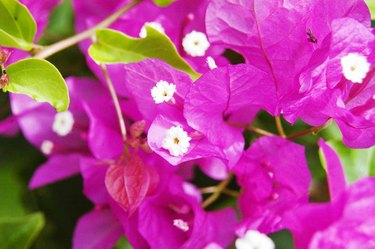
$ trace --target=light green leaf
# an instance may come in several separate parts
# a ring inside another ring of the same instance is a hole
[[[367,149],[351,149],[347,147],[339,140],[330,140],[326,142],[336,151],[339,156],[340,160],[343,165],[346,178],[348,182],[353,182],[365,176],[374,175],[375,167],[375,147]]]
[[[367,4],[369,8],[371,15],[372,19],[374,19],[375,17],[375,0],[365,0],[365,1]]]
[[[189,64],[179,55],[175,47],[168,37],[154,29],[146,25],[147,37],[139,39],[127,36],[122,33],[108,29],[98,30],[96,34],[97,39],[97,43],[93,44],[89,49],[90,56],[96,61],[100,63],[125,63],[138,62],[147,58],[157,58],[162,60],[179,70],[187,73],[194,79],[198,78],[199,74],[193,70]]]
[[[33,41],[36,31],[36,25],[35,21],[30,13],[27,8],[16,0],[0,0],[0,40],[0,45],[8,47],[13,47],[25,50],[31,50]]]
[[[45,60],[31,58],[29,59],[21,60],[7,67],[7,72],[9,76],[10,84],[2,90],[14,93],[26,94],[39,102],[47,102],[56,108],[57,111],[66,111],[69,105],[69,96],[67,87],[63,78],[58,70],[50,63]]]
[[[124,237],[122,236],[117,242],[113,249],[133,249],[133,248],[130,244],[128,240]]]
[[[153,0],[154,3],[159,6],[164,7],[168,6],[169,5],[174,2],[176,1],[174,0]]]
[[[43,215],[39,213],[36,213],[25,217],[13,218],[0,218],[0,248],[5,249],[25,249],[30,247],[32,242],[40,232],[44,225],[44,219]]]

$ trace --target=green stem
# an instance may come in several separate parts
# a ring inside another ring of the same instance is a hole
[[[44,47],[36,46],[35,50],[32,50],[31,53],[36,58],[45,59],[54,54],[78,43],[95,35],[96,30],[105,28],[109,26],[113,23],[125,13],[140,3],[145,0],[134,0],[124,6],[98,24],[93,27],[73,36],[55,43],[51,45]]]
[[[263,136],[271,136],[276,135],[270,132],[257,127],[251,126],[252,125],[238,123],[232,122],[227,121],[226,123],[231,126],[237,127],[241,128],[246,129],[253,132]]]
[[[231,172],[226,179],[219,183],[215,189],[215,190],[212,195],[205,200],[202,204],[202,207],[205,208],[207,207],[217,200],[220,196],[223,191],[229,184],[233,178],[233,174]]]
[[[127,134],[126,129],[124,118],[122,114],[122,113],[118,97],[117,96],[112,82],[109,75],[106,67],[104,64],[100,64],[100,66],[105,77],[106,82],[112,98],[113,100],[116,112],[119,122],[119,124],[122,136],[123,142],[125,142],[127,138]]]
[[[276,125],[278,132],[281,137],[285,138],[286,136],[285,132],[283,128],[280,116],[276,116],[275,119]]]
[[[315,135],[320,131],[325,128],[329,127],[332,121],[332,119],[329,119],[326,123],[320,126],[314,127],[312,127],[308,129],[304,130],[300,132],[298,132],[289,136],[287,136],[287,139],[292,140],[309,134],[313,134]]]

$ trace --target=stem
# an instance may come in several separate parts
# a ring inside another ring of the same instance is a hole
[[[95,33],[97,29],[101,29],[105,28],[109,26],[119,18],[121,17],[121,15],[128,11],[143,1],[144,0],[134,0],[129,3],[123,7],[118,10],[114,13],[93,27],[88,29],[87,30],[68,38],[55,43],[46,47],[42,48],[38,46],[33,57],[37,58],[44,59],[58,52],[76,44],[88,38],[92,37]]]
[[[329,119],[326,123],[320,126],[316,127],[312,127],[308,129],[304,130],[300,132],[298,132],[287,137],[287,139],[292,140],[305,135],[312,134],[316,135],[319,131],[328,127],[331,123],[332,119]]]
[[[281,137],[285,138],[287,137],[283,128],[280,116],[276,116],[278,117],[275,117],[276,125],[278,132]]]
[[[10,106],[8,101],[7,103],[6,101],[6,105],[5,103],[2,107],[1,105],[0,112],[0,117],[6,114]]]
[[[267,136],[271,136],[276,135],[268,131],[264,130],[260,128],[254,127],[250,125],[238,123],[232,122],[230,122],[228,120],[227,124],[232,126],[241,128],[246,129],[253,132],[258,134],[260,135]]]
[[[229,184],[233,178],[233,174],[231,173],[230,173],[227,178],[218,184],[215,190],[211,196],[209,197],[202,203],[202,207],[205,208],[207,207],[217,200],[220,196],[223,191]]]
[[[215,192],[216,188],[216,186],[211,186],[209,187],[201,188],[200,190],[202,194],[210,194],[214,192]]]
[[[119,101],[117,96],[112,82],[109,75],[106,67],[104,64],[100,64],[100,66],[105,77],[106,82],[112,98],[113,100],[119,122],[121,132],[123,141],[125,142],[127,138],[126,132],[126,128],[124,118],[122,114],[122,113]]]
[[[247,126],[246,129],[253,132],[258,134],[260,135],[267,136],[271,136],[276,135],[272,133],[262,129],[255,127],[251,126]]]
[[[236,198],[239,196],[239,192],[229,189],[226,188],[222,190],[222,193]],[[215,192],[217,187],[215,186],[211,186],[209,187],[201,188],[200,190],[202,194],[210,194]]]
[[[222,193],[236,198],[240,195],[240,193],[236,191],[228,189],[223,189]]]

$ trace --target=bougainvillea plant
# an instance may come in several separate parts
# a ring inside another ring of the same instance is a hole
[[[0,121],[0,134],[13,137],[18,131],[47,158],[34,173],[28,185],[31,190],[77,175],[81,175],[84,195],[92,202],[92,209],[77,220],[71,246],[75,249],[133,248],[138,249],[215,249],[226,248],[249,249],[273,249],[284,244],[279,238],[286,233],[295,249],[375,248],[375,179],[371,177],[375,166],[375,33],[372,29],[369,9],[363,0],[122,0],[72,1],[76,34],[48,45],[38,43],[47,25],[50,14],[60,1],[0,0],[0,89],[10,93],[11,114]],[[48,58],[77,44],[93,77],[63,76]],[[0,235],[0,243],[10,248],[26,248],[34,234],[22,242]],[[322,165],[320,186],[317,174],[318,155]],[[0,220],[0,231],[6,224]]]

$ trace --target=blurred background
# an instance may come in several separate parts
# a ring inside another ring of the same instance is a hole
[[[20,134],[15,137],[8,137],[0,136],[0,249],[20,249],[24,248],[47,249],[62,249],[71,248],[71,240],[75,225],[80,216],[90,210],[92,206],[82,193],[82,179],[78,176],[32,191],[28,190],[28,183],[35,169],[46,160],[39,150],[33,147]],[[329,140],[341,154],[347,177],[351,182],[364,175],[373,175],[370,165],[375,165],[375,149],[363,150],[350,150],[343,147],[340,141],[340,135],[334,125],[320,133],[325,139]],[[320,162],[316,142],[319,137],[310,135],[295,141],[306,146],[306,154],[314,180],[311,189],[311,201],[327,201],[327,191],[325,174]],[[73,19],[73,13],[71,7],[71,0],[65,0],[52,14],[49,25],[41,41],[42,44],[49,44],[74,34]],[[84,57],[76,46],[55,55],[49,59],[60,71],[65,76],[82,76],[93,77],[86,66]],[[276,242],[278,249],[289,249],[293,248],[292,238],[287,231],[282,231],[271,236]],[[256,125],[268,130],[276,132],[273,118],[263,113],[257,118]],[[0,120],[10,115],[9,98],[8,94],[0,93]],[[284,126],[287,132],[293,133],[309,127],[299,122],[293,127],[284,122]],[[213,209],[234,204],[234,200],[229,198],[223,198],[213,207]],[[196,178],[194,182],[202,186],[207,185],[207,178],[200,172],[196,172]],[[375,16],[375,0],[366,0],[372,12],[373,20]],[[132,248],[122,240],[115,248]],[[253,138],[250,134],[244,133],[249,143]],[[228,57],[236,61],[236,57],[229,52]]]

